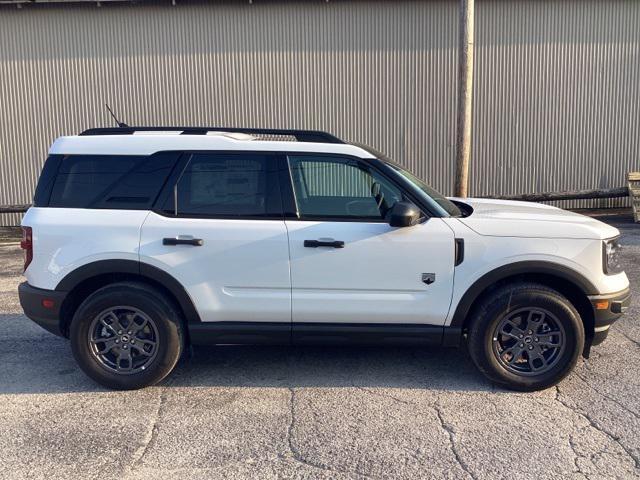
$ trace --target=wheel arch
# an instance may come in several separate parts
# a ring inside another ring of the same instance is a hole
[[[496,289],[513,282],[524,281],[536,282],[554,289],[566,297],[573,305],[579,313],[584,324],[586,337],[585,354],[587,354],[593,338],[595,320],[592,306],[587,295],[598,294],[597,289],[593,283],[576,271],[562,265],[541,261],[523,261],[497,268],[485,274],[473,283],[466,291],[457,305],[450,326],[465,330],[473,319],[473,310],[485,296]]]
[[[69,333],[69,326],[74,313],[83,301],[91,294],[100,288],[109,284],[122,281],[138,281],[150,285],[166,295],[177,307],[187,323],[195,323],[200,322],[200,317],[189,295],[179,281],[165,271],[148,264],[131,260],[101,260],[84,265],[69,273],[60,281],[54,290],[67,293],[66,297],[61,307],[60,320],[60,331],[67,337]]]

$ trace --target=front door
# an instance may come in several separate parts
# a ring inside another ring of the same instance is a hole
[[[297,219],[286,220],[290,244],[292,291],[292,314],[294,333],[298,324],[343,324],[406,325],[413,324],[442,326],[447,315],[452,295],[454,263],[454,238],[452,230],[439,218],[429,218],[412,227],[392,228],[384,218],[395,202],[407,199],[397,185],[360,160],[343,156],[293,154],[287,157],[297,210]]]

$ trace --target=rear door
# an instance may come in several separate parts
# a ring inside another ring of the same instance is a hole
[[[420,325],[443,326],[448,311],[452,293],[454,264],[454,236],[450,228],[439,218],[429,218],[412,227],[394,228],[387,223],[386,214],[395,202],[407,199],[400,187],[359,159],[335,155],[290,154],[287,159],[295,204],[295,214],[286,223],[290,238],[294,340],[299,329],[310,324],[321,324],[330,328],[331,324]]]
[[[253,332],[251,325],[275,322],[280,326],[283,341],[289,340],[291,313],[288,238],[282,214],[282,206],[276,170],[277,156],[272,154],[248,153],[197,152],[185,155],[161,197],[158,208],[150,213],[142,228],[140,247],[140,260],[168,272],[183,285],[191,298],[203,322],[211,322],[235,332]]]

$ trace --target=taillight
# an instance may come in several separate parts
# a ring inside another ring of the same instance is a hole
[[[33,258],[33,241],[32,228],[22,226],[22,238],[20,246],[24,251],[24,270],[25,272]]]

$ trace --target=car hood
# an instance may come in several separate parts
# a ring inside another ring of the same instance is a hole
[[[619,235],[619,231],[615,228],[592,218],[548,205],[529,202],[468,198],[452,198],[452,200],[468,204],[473,208],[473,213],[467,217],[459,218],[461,222],[481,235],[496,236],[558,238],[606,239]]]

